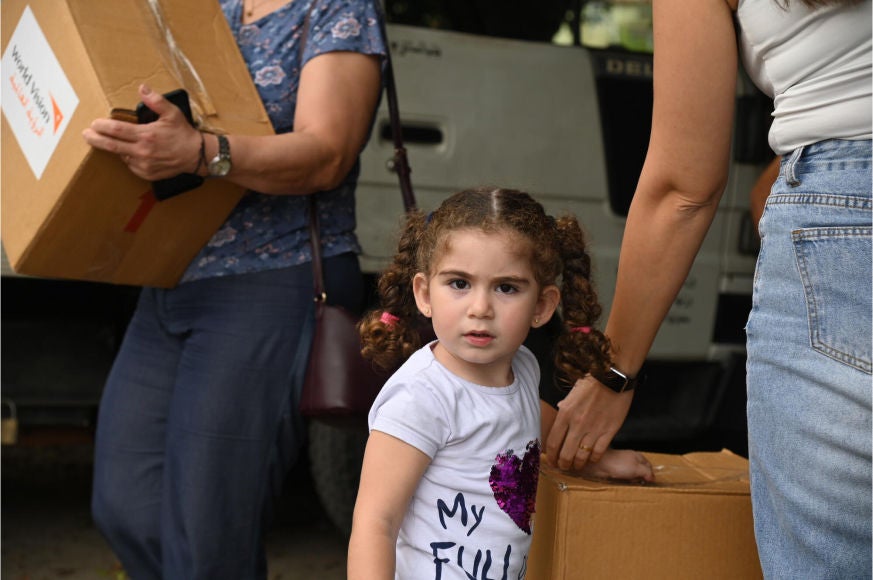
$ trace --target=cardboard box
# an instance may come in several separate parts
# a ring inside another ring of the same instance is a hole
[[[204,186],[163,202],[155,202],[149,183],[132,175],[117,156],[89,148],[80,134],[95,118],[108,117],[112,108],[134,109],[139,101],[137,87],[145,82],[161,94],[180,87],[189,91],[196,120],[205,128],[218,132],[266,135],[274,131],[216,0],[4,0],[2,4],[2,158],[2,243],[14,270],[24,274],[138,285],[174,286],[189,262],[222,223],[244,193],[241,188],[220,180],[208,180]]]
[[[746,580],[762,577],[754,541],[747,460],[726,450],[719,453],[692,453],[683,456],[645,453],[656,470],[656,483],[643,485],[592,481],[570,475],[545,465],[541,469],[527,577],[531,580],[666,579]]]

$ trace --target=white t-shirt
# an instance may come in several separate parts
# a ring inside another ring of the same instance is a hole
[[[414,495],[398,535],[396,578],[404,580],[490,578],[524,579],[529,548],[540,457],[539,367],[533,354],[523,346],[512,360],[514,382],[508,387],[487,387],[467,382],[452,374],[433,357],[432,343],[415,352],[384,386],[368,414],[370,429],[387,433],[413,446],[432,458]]]
[[[770,147],[778,154],[786,154],[801,146],[829,139],[870,139],[873,132],[871,85],[871,1],[867,0],[856,6],[827,6],[811,9],[798,0],[791,0],[787,10],[773,0],[740,0],[737,12],[740,34],[739,42],[744,65],[755,84],[765,93],[774,99],[773,121],[769,136]]]

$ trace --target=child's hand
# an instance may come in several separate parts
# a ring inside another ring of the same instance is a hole
[[[608,449],[597,463],[587,463],[580,473],[584,476],[596,478],[605,478],[634,481],[654,482],[654,475],[652,466],[642,453],[631,450],[622,450]]]

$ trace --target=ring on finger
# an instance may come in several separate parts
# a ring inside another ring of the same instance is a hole
[[[590,453],[593,449],[593,447],[585,445],[581,445],[581,443],[579,448],[581,451],[588,452]]]

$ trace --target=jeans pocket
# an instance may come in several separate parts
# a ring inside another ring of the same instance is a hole
[[[820,353],[869,374],[873,368],[871,349],[871,313],[873,306],[871,295],[871,234],[873,227],[822,227],[796,230],[792,232],[795,255],[805,293],[811,346]]]

